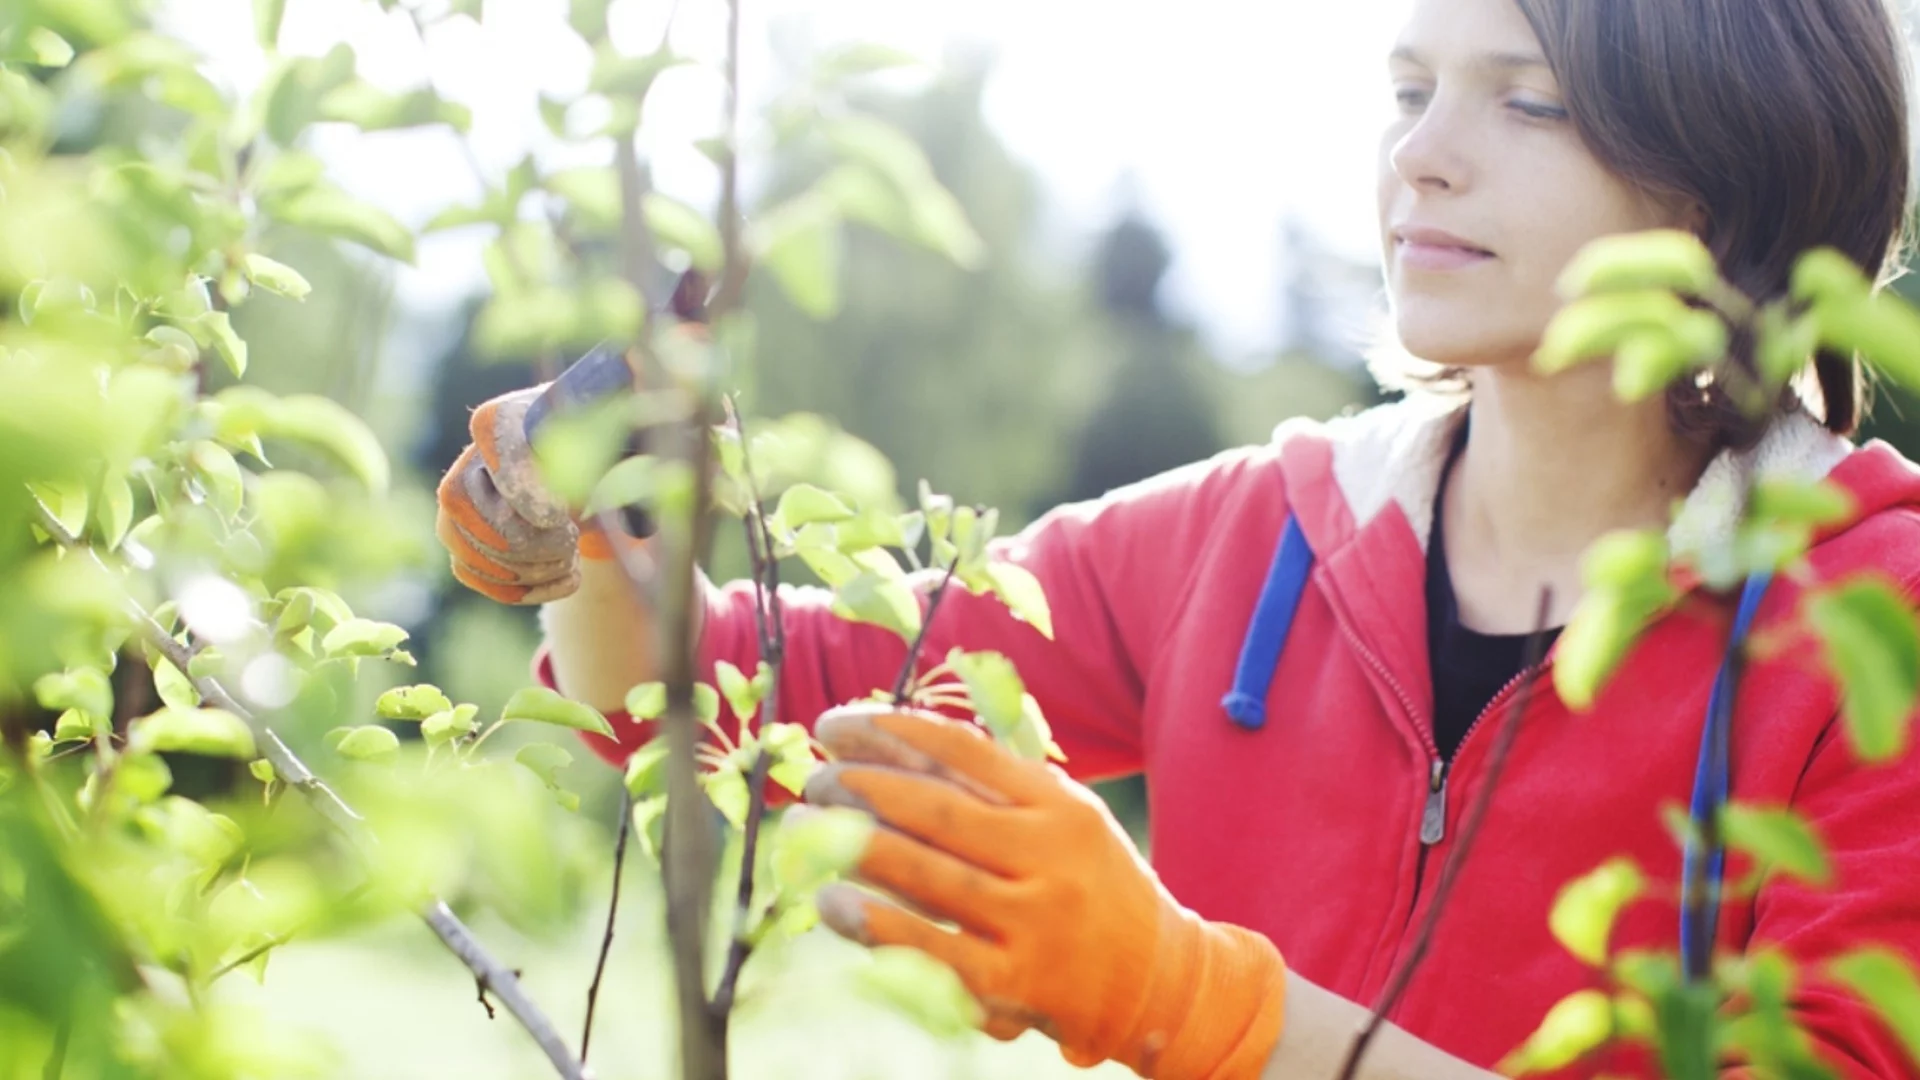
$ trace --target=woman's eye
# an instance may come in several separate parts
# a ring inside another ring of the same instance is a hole
[[[1395,90],[1395,99],[1401,108],[1409,110],[1417,109],[1425,105],[1430,95],[1426,90],[1415,87],[1402,87]]]
[[[1564,107],[1517,99],[1510,102],[1510,107],[1530,118],[1540,120],[1566,120],[1570,115]]]

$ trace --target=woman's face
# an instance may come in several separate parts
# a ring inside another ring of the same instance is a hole
[[[1382,138],[1379,174],[1379,215],[1389,297],[1400,343],[1416,357],[1446,365],[1476,366],[1525,363],[1560,303],[1553,286],[1563,266],[1586,243],[1604,235],[1681,224],[1685,215],[1614,176],[1588,151],[1571,122],[1533,30],[1514,0],[1412,0],[1412,13],[1388,61],[1398,112]]]

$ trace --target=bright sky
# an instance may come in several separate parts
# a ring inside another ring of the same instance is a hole
[[[1171,238],[1177,257],[1168,294],[1230,357],[1270,348],[1278,338],[1282,219],[1296,214],[1336,249],[1359,259],[1374,258],[1372,191],[1377,132],[1389,106],[1383,57],[1404,0],[1299,5],[1222,0],[1186,0],[1176,5],[1110,0],[747,0],[744,72],[752,99],[754,74],[767,72],[765,19],[804,17],[819,41],[880,40],[935,59],[946,39],[985,40],[999,53],[987,100],[988,120],[1046,184],[1063,253],[1072,254],[1113,217],[1124,175]],[[391,89],[407,88],[428,68],[442,93],[474,108],[472,145],[483,165],[497,176],[530,148],[550,144],[536,113],[536,93],[578,92],[586,80],[588,56],[562,23],[566,0],[489,0],[481,27],[459,19],[436,29],[424,50],[403,15],[384,15],[367,0],[289,0],[281,43],[285,51],[318,55],[342,39],[355,45],[363,78]],[[444,202],[478,194],[470,169],[450,134],[438,131],[360,135],[321,129],[317,145],[343,185],[416,225]],[[710,191],[712,169],[684,144],[710,131],[720,100],[712,77],[685,70],[666,75],[655,89],[643,134],[662,187],[699,200]],[[265,71],[253,39],[249,0],[171,0],[169,25],[204,49],[229,84],[250,88]],[[402,271],[397,284],[407,302],[438,307],[482,285],[473,229],[424,241],[418,267]],[[614,40],[631,52],[655,43],[671,0],[616,0],[611,9]],[[716,0],[682,0],[673,33],[677,49],[716,56],[725,10]]]

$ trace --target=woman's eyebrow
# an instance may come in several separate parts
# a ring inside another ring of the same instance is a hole
[[[1538,67],[1551,69],[1544,55],[1537,52],[1517,51],[1491,51],[1475,55],[1470,62],[1471,67],[1503,71]],[[1402,45],[1394,48],[1389,55],[1389,61],[1403,62],[1423,67],[1431,66],[1418,51],[1409,46]]]

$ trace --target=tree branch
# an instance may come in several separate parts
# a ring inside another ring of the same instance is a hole
[[[621,800],[621,820],[617,831],[611,891],[603,939],[587,994],[586,1010],[581,1041],[580,1058],[584,1066],[587,1059],[598,996],[614,937],[617,912],[619,905],[625,854],[628,846],[633,808],[631,796],[623,782]]]
[[[378,843],[362,817],[305,765],[272,729],[231,696],[217,679],[189,673],[195,651],[175,639],[135,599],[126,603],[137,633],[190,679],[203,700],[238,717],[252,730],[262,753],[285,783],[303,793],[327,822],[362,851]],[[514,973],[489,954],[462,921],[440,900],[434,897],[419,914],[445,946],[465,964],[482,986],[493,991],[535,1040],[558,1073],[569,1080],[587,1080],[591,1076],[571,1054],[553,1025],[521,988]],[[39,526],[62,547],[84,552],[98,560],[98,554],[82,543],[44,507],[35,502]]]
[[[960,558],[957,551],[941,581],[931,592],[921,628],[910,645],[895,682],[892,693],[893,700],[896,704],[901,702],[906,696],[937,611],[953,580]]]
[[[1544,587],[1540,594],[1535,623],[1524,647],[1523,676],[1513,704],[1504,717],[1488,762],[1486,774],[1462,823],[1461,831],[1443,867],[1436,889],[1407,955],[1390,978],[1373,1009],[1368,1022],[1356,1038],[1340,1071],[1338,1080],[1355,1080],[1364,1055],[1386,1018],[1396,1006],[1425,955],[1455,881],[1470,852],[1528,706],[1544,653],[1552,592]]]
[[[752,464],[751,449],[735,404],[730,397],[724,401],[728,418],[740,440],[749,507],[742,521],[752,563],[756,599],[755,614],[761,657],[770,669],[769,686],[761,704],[760,731],[777,722],[779,693],[784,662],[785,638],[779,593],[779,566]],[[761,745],[748,778],[749,803],[743,827],[743,861],[736,892],[735,923],[726,961],[711,1007],[724,1033],[729,1023],[741,971],[753,948],[748,936],[760,836],[767,811],[766,787],[773,759]]]

